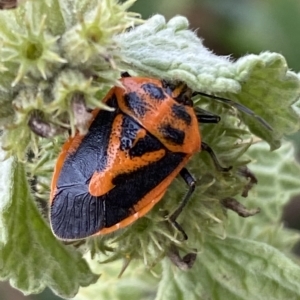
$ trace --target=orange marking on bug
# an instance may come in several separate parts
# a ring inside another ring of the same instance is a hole
[[[139,139],[143,139],[147,134],[147,131],[143,129],[141,131],[140,129],[137,133],[136,138],[133,142],[132,147],[134,147],[138,141]]]
[[[146,153],[140,157],[136,157],[130,158],[129,154],[127,150],[123,151],[120,148],[121,142],[121,138],[123,119],[123,115],[119,114],[116,117],[113,123],[112,130],[108,146],[108,152],[106,168],[100,172],[95,172],[92,177],[89,184],[89,191],[91,195],[96,196],[101,196],[105,194],[114,188],[113,179],[117,177],[118,175],[126,173],[130,173],[135,170],[139,169],[161,159],[165,154],[165,150],[161,149],[150,153]],[[138,132],[133,144],[135,144],[139,139],[144,137],[147,133],[145,129],[138,130]]]
[[[124,88],[115,87],[115,91],[120,109],[125,113],[130,116],[138,123],[145,128],[153,135],[157,138],[172,152],[181,152],[189,154],[193,154],[199,151],[200,147],[200,136],[197,119],[193,108],[185,105],[185,109],[191,118],[191,122],[188,126],[185,122],[174,117],[172,113],[172,105],[179,105],[171,96],[165,93],[165,99],[162,101],[156,101],[154,100],[145,98],[148,97],[142,88],[137,88],[137,84],[139,86],[146,84],[151,83],[161,88],[163,88],[161,81],[155,79],[127,77],[121,79]],[[127,107],[124,101],[124,93],[129,93],[134,92],[147,103],[147,110],[143,116],[138,116],[131,110]],[[173,144],[161,133],[160,128],[162,124],[169,124],[185,133],[185,137],[182,145],[177,145]],[[173,91],[174,96],[178,96],[180,93],[184,85],[181,85]]]
[[[107,227],[102,229],[93,236],[111,233],[119,229],[124,228],[130,225],[150,211],[161,199],[164,195],[168,187],[179,173],[180,171],[186,164],[190,158],[188,155],[178,166],[178,167],[174,169],[172,173],[166,178],[157,186],[142,198],[134,207],[135,213],[134,213],[120,222],[110,227]]]

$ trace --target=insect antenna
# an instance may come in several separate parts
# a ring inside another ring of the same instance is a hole
[[[229,99],[213,95],[208,94],[201,92],[193,92],[192,96],[200,95],[206,97],[222,102],[236,108],[237,109],[253,117],[258,120],[261,124],[267,128],[268,130],[273,131],[272,127],[261,117],[254,113],[252,110],[241,104]]]

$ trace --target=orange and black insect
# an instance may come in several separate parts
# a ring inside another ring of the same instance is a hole
[[[170,221],[185,235],[182,227],[175,221],[195,189],[195,180],[185,167],[191,156],[201,150],[208,151],[218,168],[223,171],[230,170],[220,166],[211,148],[201,141],[198,123],[219,123],[220,117],[199,109],[194,110],[191,98],[195,94],[184,84],[171,84],[161,80],[138,77],[130,77],[128,73],[124,73],[121,82],[124,87],[115,87],[111,89],[103,101],[116,110],[112,112],[97,109],[92,112],[93,118],[89,128],[89,132],[84,136],[78,134],[68,140],[64,145],[61,153],[58,158],[51,185],[50,208],[50,218],[52,230],[57,237],[64,240],[75,240],[102,234],[106,234],[127,226],[150,211],[155,204],[160,201],[169,186],[179,173],[190,188],[177,209],[170,217]],[[245,112],[254,115],[252,111],[241,105],[226,99],[212,96],[216,99],[235,106]]]

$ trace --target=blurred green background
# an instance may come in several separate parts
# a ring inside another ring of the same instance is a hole
[[[286,57],[289,67],[296,71],[300,70],[300,59],[298,59],[300,44],[300,1],[294,0],[176,0],[172,1],[168,0],[138,0],[131,10],[141,13],[143,18],[146,19],[155,14],[162,14],[168,19],[176,15],[185,15],[190,21],[190,25],[191,29],[196,31],[200,37],[204,40],[204,45],[210,49],[215,53],[221,55],[231,55],[233,59],[251,53],[257,54],[263,51],[273,51],[278,52]],[[60,299],[47,290],[41,294],[25,297],[19,292],[11,288],[8,283],[0,283],[0,300],[55,300]],[[291,203],[284,213],[284,220],[287,225],[300,229],[300,202],[296,197]],[[296,134],[290,138],[295,142],[297,148],[298,158],[300,157],[300,134]]]

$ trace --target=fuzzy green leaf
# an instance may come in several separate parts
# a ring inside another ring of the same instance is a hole
[[[300,83],[299,78],[296,73],[289,71],[285,58],[279,54],[266,52],[259,55],[248,55],[236,61],[233,65],[237,76],[235,77],[241,84],[241,91],[236,95],[228,95],[232,99],[243,104],[254,111],[257,115],[265,119],[272,127],[273,131],[261,127],[253,117],[247,115],[243,115],[243,119],[252,132],[262,138],[269,143],[272,150],[277,149],[280,145],[280,141],[284,134],[290,134],[299,130],[300,122],[299,116],[293,110],[292,106],[299,97],[300,93]]]
[[[26,177],[23,165],[12,158],[0,163],[1,172],[0,177],[1,186],[0,191],[0,226],[1,230],[0,241],[0,280],[9,280],[12,286],[20,290],[25,294],[37,293],[40,292],[47,286],[52,289],[55,293],[63,297],[74,297],[80,286],[86,286],[96,281],[100,277],[92,273],[84,260],[79,253],[64,245],[55,239],[49,227],[44,220],[32,199]]]
[[[120,35],[115,38],[121,46],[121,52],[126,68],[131,68],[145,74],[150,74],[154,77],[172,80],[181,80],[185,82],[194,90],[199,90],[209,92],[230,92],[235,93],[239,92],[241,88],[240,84],[235,78],[232,67],[232,62],[227,58],[214,55],[208,49],[204,47],[201,41],[194,32],[188,29],[189,25],[187,18],[179,16],[172,18],[167,24],[163,16],[157,15],[150,19],[144,24],[130,31]]]
[[[251,147],[250,155],[255,161],[250,166],[258,178],[258,184],[249,195],[247,199],[239,199],[248,207],[261,207],[261,213],[253,217],[246,219],[241,218],[235,214],[230,212],[228,214],[230,224],[227,230],[231,235],[224,240],[211,237],[206,235],[202,244],[203,233],[197,232],[193,234],[189,232],[189,242],[200,251],[195,264],[192,269],[186,272],[181,271],[166,259],[163,263],[163,272],[160,281],[156,299],[175,299],[234,299],[238,300],[247,299],[279,300],[284,299],[299,299],[300,268],[285,256],[279,249],[285,253],[300,236],[283,229],[279,224],[282,207],[294,193],[299,192],[298,174],[300,173],[299,165],[294,162],[294,152],[291,144],[285,143],[278,151],[270,152],[266,143],[260,143]],[[116,279],[117,271],[95,285],[81,290],[76,299],[85,300],[99,294],[111,297],[111,293],[104,285]],[[114,299],[123,299],[122,287],[127,284],[131,284],[135,282],[126,271],[122,278],[116,282],[114,294],[120,293],[120,297]],[[146,291],[145,274],[141,270],[139,277],[142,281],[137,283],[138,287],[144,287]],[[132,299],[140,299],[142,295],[134,297],[134,293]],[[189,229],[184,218],[184,228]],[[100,265],[98,268],[103,270],[107,268]]]
[[[145,267],[137,262],[131,262],[123,275],[119,279],[118,276],[122,268],[123,262],[119,260],[108,264],[99,264],[98,261],[102,261],[103,257],[97,257],[97,260],[92,260],[87,257],[87,261],[90,263],[92,270],[96,273],[102,273],[101,279],[95,284],[85,288],[80,289],[74,300],[108,299],[121,300],[126,299],[149,300],[153,300],[155,296],[158,282],[158,278],[153,276]]]
[[[241,103],[249,108],[266,121],[273,127],[272,131],[261,124],[258,119],[242,113],[241,118],[249,127],[253,133],[267,141],[273,150],[278,148],[283,134],[288,134],[299,129],[300,125],[298,117],[291,107],[300,95],[300,83],[297,74],[288,70],[286,60],[278,53],[263,53],[259,55],[248,55],[234,62],[225,57],[216,56],[203,46],[202,42],[192,31],[188,30],[188,21],[183,17],[174,17],[167,24],[162,16],[157,15],[150,19],[147,23],[117,37],[117,41],[122,45],[121,50],[124,61],[124,68],[130,68],[143,74],[170,80],[181,80],[185,82],[194,90],[219,95]]]
[[[205,245],[204,252],[199,255],[196,263],[191,270],[184,272],[180,271],[172,266],[170,262],[166,261],[164,263],[163,277],[160,284],[156,300],[207,299],[221,300],[225,299],[236,300],[272,300],[293,299],[295,300],[300,298],[300,268],[276,249],[266,244],[244,239],[240,239],[232,237],[228,237],[224,240],[210,237],[207,237]]]
[[[261,143],[251,146],[250,150],[247,154],[252,158],[253,162],[249,164],[249,167],[256,176],[258,180],[258,183],[250,194],[245,203],[246,203],[252,206],[259,206],[261,209],[261,213],[256,217],[262,222],[279,222],[281,219],[281,214],[284,204],[285,206],[292,197],[300,193],[300,164],[295,159],[295,153],[292,143],[285,142],[280,149],[270,152],[266,143]]]
[[[283,251],[290,249],[299,238],[299,234],[282,228],[281,221],[283,208],[293,196],[300,193],[300,165],[295,160],[295,154],[292,144],[286,142],[276,151],[270,152],[266,143],[259,143],[251,147],[248,153],[253,160],[249,167],[258,179],[258,183],[249,194],[248,199],[240,198],[239,201],[249,208],[260,207],[260,213],[251,218],[245,219],[241,218],[234,213],[228,212],[230,223],[227,231],[232,235],[265,242]]]

